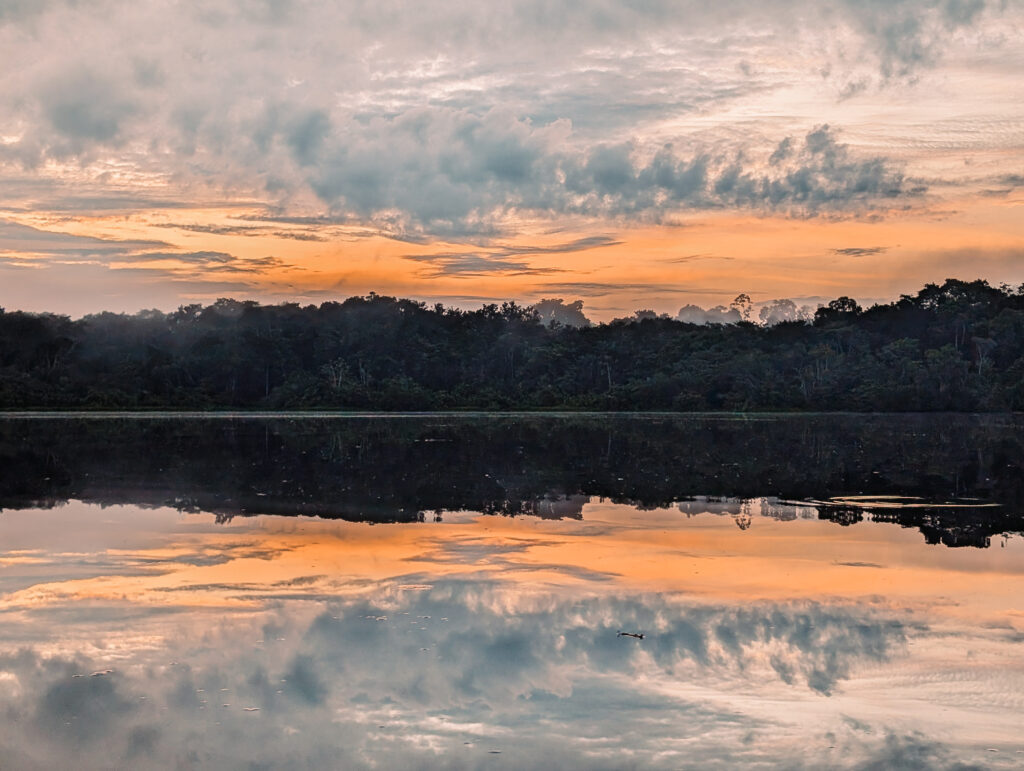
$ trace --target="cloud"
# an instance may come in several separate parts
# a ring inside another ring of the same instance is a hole
[[[643,293],[709,295],[734,297],[737,290],[679,284],[598,282],[588,281],[546,283],[538,289],[538,293],[558,294],[572,296],[597,297],[635,291]]]
[[[158,261],[173,260],[191,264],[207,266],[212,265],[223,265],[234,262],[238,259],[228,253],[213,251],[175,252],[154,251],[128,254],[119,258],[125,261]]]
[[[413,261],[430,263],[433,269],[419,273],[422,277],[433,278],[445,276],[468,277],[476,277],[484,275],[502,275],[506,276],[527,275],[545,275],[562,272],[555,268],[537,268],[524,261],[469,254],[448,254],[444,255],[432,255],[406,256]]]
[[[120,95],[116,84],[100,75],[86,71],[79,71],[70,76],[62,73],[40,93],[41,106],[46,119],[57,134],[71,141],[73,148],[77,148],[79,142],[95,142],[109,144],[121,138],[122,123],[136,111],[135,104]]]
[[[947,747],[918,732],[900,734],[886,729],[881,745],[868,742],[858,742],[859,746],[850,747],[863,757],[857,766],[865,771],[882,771],[886,769],[949,769],[953,771],[969,771],[983,767],[979,765],[971,765],[960,762]]]
[[[576,215],[605,218],[658,221],[672,212],[731,208],[805,216],[860,212],[920,194],[924,190],[907,184],[899,168],[883,156],[859,157],[839,142],[829,126],[816,128],[799,141],[789,138],[776,148],[768,167],[753,158],[753,149],[699,149],[688,154],[667,144],[648,157],[633,144],[601,145],[575,153],[564,151],[561,126],[535,127],[500,110],[482,116],[427,109],[372,124],[372,134],[354,149],[348,145],[326,151],[324,162],[318,165],[311,185],[325,204],[371,219],[387,211],[401,212],[411,225],[472,230],[518,210],[542,216]]]
[[[0,306],[50,312],[56,307],[76,315],[104,310],[137,311],[144,307],[174,307],[189,299],[209,300],[224,295],[250,295],[261,287],[253,280],[281,270],[295,271],[302,269],[274,255],[245,259],[225,252],[209,250],[177,251],[169,244],[159,241],[106,239],[45,230],[0,219]]]
[[[875,246],[873,247],[846,247],[833,249],[832,252],[837,255],[851,257],[859,257],[872,256],[884,253],[888,251],[888,247]]]
[[[0,0],[0,23],[9,22],[18,22],[30,17],[44,13],[49,10],[55,3],[51,0]]]
[[[258,258],[239,258],[229,253],[214,251],[176,252],[157,251],[136,253],[116,256],[111,262],[125,262],[138,263],[166,261],[184,263],[184,268],[153,267],[153,268],[137,266],[133,270],[163,273],[174,278],[181,278],[183,271],[187,276],[195,278],[225,273],[256,275],[274,269],[300,269],[277,257],[269,256]],[[126,268],[117,268],[122,272]]]
[[[511,255],[543,255],[560,254],[584,251],[597,248],[619,245],[623,242],[610,236],[597,235],[595,236],[583,237],[569,242],[547,246],[528,246],[504,247],[500,253]]]
[[[675,264],[685,264],[694,262],[720,260],[725,261],[731,261],[736,259],[732,257],[710,254],[692,254],[663,260],[663,262]]]
[[[154,227],[214,235],[255,237],[260,238],[271,237],[302,241],[327,241],[326,237],[308,229],[296,230],[281,230],[268,227],[236,225],[213,225],[170,223],[156,223]]]
[[[11,161],[20,163],[35,159],[23,159],[0,140],[0,171],[3,181],[0,191],[0,210],[12,213],[29,213],[48,212],[56,215],[127,212],[143,209],[176,209],[194,207],[202,201],[171,198],[172,190],[165,189],[162,196],[152,189],[139,188],[128,182],[115,183],[108,177],[101,175],[91,180],[77,179],[73,185],[60,175],[48,175],[40,168],[23,168],[19,170],[11,167]],[[221,199],[217,205],[229,208],[240,204]]]
[[[514,275],[541,275],[564,272],[560,269],[551,267],[535,267],[526,261],[518,258],[525,256],[549,256],[583,251],[620,244],[621,242],[609,236],[592,236],[577,239],[569,242],[547,246],[502,246],[482,252],[467,253],[457,252],[410,254],[404,255],[405,259],[430,265],[435,269],[424,274],[429,277],[448,276],[477,276],[487,274]]]
[[[934,66],[942,56],[950,35],[977,22],[987,8],[998,8],[997,4],[979,0],[951,0],[920,3],[890,2],[883,0],[845,0],[851,12],[849,17],[857,30],[862,34],[875,55],[882,75],[886,79],[911,76],[922,67]]]
[[[280,258],[269,256],[258,258],[240,258],[225,252],[207,250],[193,251],[168,251],[169,244],[159,241],[106,239],[45,230],[0,219],[0,255],[6,265],[43,268],[58,264],[66,265],[70,261],[94,261],[113,267],[122,272],[132,269],[117,266],[121,263],[172,262],[182,263],[186,270],[202,269],[204,274],[223,272],[255,274],[272,269],[293,267]],[[160,272],[172,277],[181,278],[181,269],[155,268],[135,268],[152,273]]]
[[[288,218],[315,210],[334,222],[357,223],[408,238],[492,236],[514,230],[523,215],[660,219],[670,212],[737,208],[807,216],[852,214],[914,194],[898,164],[882,153],[841,147],[830,131],[831,151],[799,137],[820,120],[812,110],[785,120],[737,120],[736,114],[764,114],[764,101],[795,84],[837,92],[853,83],[903,83],[984,33],[992,47],[1015,9],[982,0],[870,0],[772,0],[764,4],[594,0],[563,8],[538,0],[483,6],[445,0],[415,10],[396,3],[329,3],[325,1],[216,0],[197,6],[119,0],[26,2],[5,0],[0,8],[0,57],[20,75],[0,84],[0,179],[31,169],[57,184],[44,200],[80,208],[148,206],[215,198],[270,203]],[[786,133],[797,151],[779,168],[764,164]],[[824,87],[818,69],[835,72]],[[97,193],[70,200],[89,186]]]
[[[0,252],[20,256],[52,256],[85,258],[96,257],[112,258],[141,250],[165,247],[170,246],[162,241],[108,239],[44,230],[14,222],[0,219]]]

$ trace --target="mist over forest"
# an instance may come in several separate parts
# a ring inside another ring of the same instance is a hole
[[[1024,287],[990,286],[987,282],[949,279],[894,301],[865,309],[846,296],[813,310],[784,299],[757,306],[744,294],[728,305],[709,309],[685,305],[675,318],[644,310],[606,324],[591,324],[581,301],[546,299],[528,308],[509,301],[470,311],[372,294],[314,306],[222,299],[210,305],[187,305],[169,313],[153,310],[132,315],[101,313],[74,320],[62,315],[0,311],[0,409],[96,409],[555,410],[679,410],[1003,411],[1024,409]]]

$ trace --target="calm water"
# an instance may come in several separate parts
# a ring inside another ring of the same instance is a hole
[[[0,426],[0,768],[822,768],[1020,768],[1024,761],[1024,421],[1010,417],[907,416],[695,417],[278,417],[250,418],[5,418]]]

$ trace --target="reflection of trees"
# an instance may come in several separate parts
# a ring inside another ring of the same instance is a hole
[[[999,502],[1002,508],[973,511],[894,510],[872,511],[873,519],[921,529],[935,543],[984,545],[992,534],[1024,529],[1024,443],[1018,419],[999,417],[898,417],[809,416],[740,420],[711,417],[554,417],[478,418],[435,416],[426,418],[183,420],[7,420],[0,423],[0,505],[9,508],[41,507],[73,498],[109,504],[170,505],[185,511],[209,510],[224,518],[255,513],[302,514],[370,521],[419,521],[428,513],[465,509],[512,516],[580,517],[583,495],[654,508],[688,500],[682,511],[718,506],[727,514],[745,513],[741,500],[762,499],[761,513],[783,519],[804,515],[785,500],[825,499],[845,495],[918,495],[932,500],[969,495]],[[824,507],[821,516],[847,525],[857,520],[857,512]]]
[[[939,510],[926,513],[902,512],[897,516],[886,512],[873,512],[872,519],[877,522],[892,522],[905,527],[916,528],[920,530],[929,544],[941,544],[952,547],[967,546],[989,548],[991,536],[1006,531],[1007,527],[1000,527],[1005,521],[1005,517],[999,514],[991,515],[985,510],[965,517],[958,511],[944,511]],[[1018,523],[1010,527],[1020,529],[1022,524]]]
[[[863,511],[859,509],[851,507],[838,506],[836,507],[825,508],[818,513],[820,517],[836,523],[843,526],[849,526],[863,521]]]

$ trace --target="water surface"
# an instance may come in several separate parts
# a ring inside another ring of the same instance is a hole
[[[1013,417],[547,417],[413,416],[292,418],[0,419],[0,768],[449,768],[1024,767],[1024,563],[1021,422]]]

